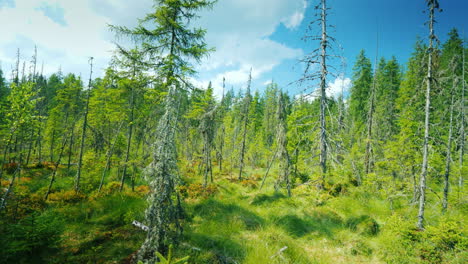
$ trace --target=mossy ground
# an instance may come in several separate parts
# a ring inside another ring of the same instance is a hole
[[[414,229],[417,209],[405,196],[390,201],[378,193],[344,183],[331,184],[323,191],[312,185],[296,183],[292,191],[293,197],[287,197],[285,190],[274,191],[275,170],[270,174],[263,189],[259,189],[264,169],[248,169],[245,175],[247,180],[239,181],[233,179],[235,174],[215,172],[215,181],[207,190],[202,187],[200,178],[183,170],[185,184],[184,199],[187,216],[184,226],[184,236],[180,244],[175,246],[175,254],[180,257],[190,255],[190,263],[331,263],[466,263],[467,258],[466,217],[466,200],[453,196],[448,213],[440,214],[440,203],[435,195],[429,195],[427,211],[427,229],[423,233]],[[144,232],[131,225],[132,220],[144,221],[145,195],[148,190],[140,179],[134,192],[128,186],[120,193],[112,175],[100,195],[95,190],[78,196],[72,191],[73,173],[66,174],[64,167],[54,186],[54,192],[47,202],[42,199],[50,172],[44,169],[26,170],[18,181],[7,211],[2,217],[2,253],[5,257],[0,262],[9,263],[128,263],[145,238]]]

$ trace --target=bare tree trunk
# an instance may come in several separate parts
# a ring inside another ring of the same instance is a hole
[[[426,197],[426,182],[428,166],[428,146],[429,140],[430,118],[430,100],[431,86],[433,79],[433,66],[432,68],[434,50],[433,43],[436,38],[434,31],[434,25],[435,19],[434,17],[435,9],[438,8],[438,0],[429,0],[429,10],[430,14],[429,27],[430,32],[429,39],[430,42],[428,50],[429,55],[428,60],[427,86],[426,91],[425,119],[423,153],[422,169],[420,180],[420,195],[417,227],[422,230],[424,227],[424,217]]]
[[[321,69],[320,82],[320,155],[321,177],[320,187],[324,189],[325,182],[325,178],[327,171],[327,139],[326,116],[326,79],[328,74],[327,63],[326,64],[328,42],[327,27],[327,11],[326,0],[322,0],[322,4],[321,17],[320,19],[322,28],[320,65]]]
[[[70,172],[71,162],[72,155],[74,143],[74,127],[73,127],[71,132],[70,139],[69,150],[68,155],[67,170],[68,174]]]
[[[6,206],[6,200],[7,200],[9,195],[13,189],[14,184],[16,177],[16,176],[19,172],[21,168],[19,163],[18,166],[13,175],[8,188],[0,202],[0,213]]]
[[[105,177],[110,167],[110,163],[112,155],[113,155],[114,149],[115,146],[120,132],[120,130],[123,124],[123,121],[119,126],[119,128],[116,134],[115,134],[113,142],[108,151],[107,156],[106,163],[103,172],[101,176],[100,184],[98,189],[98,193],[100,193],[103,186]]]
[[[55,135],[56,132],[55,127],[52,132],[52,136],[50,144],[50,161],[53,162],[54,158],[54,151]]]
[[[13,132],[12,132],[9,139],[8,140],[4,150],[2,162],[0,165],[0,183],[3,175],[3,173],[4,167],[3,169],[6,160],[8,151],[10,147],[12,139],[14,135]]]
[[[74,185],[75,192],[79,192],[80,190],[80,180],[81,176],[82,164],[84,149],[85,140],[87,124],[87,121],[89,109],[89,104],[91,89],[91,84],[93,69],[93,57],[91,57],[90,60],[90,75],[86,102],[82,132],[79,157],[78,164],[77,174],[75,178],[75,187]]]
[[[134,112],[134,87],[132,87],[131,94],[131,107],[130,120],[129,129],[128,133],[129,133],[127,141],[127,147],[125,159],[122,176],[121,178],[121,182],[120,186],[119,191],[122,191],[123,189],[124,184],[126,176],[127,168],[127,164],[129,160],[131,147],[131,143],[133,132]]]
[[[242,143],[240,157],[240,167],[238,180],[242,180],[242,174],[244,166],[244,161],[246,145],[246,139],[248,127],[249,120],[250,98],[250,89],[252,77],[252,69],[250,72],[249,79],[247,87],[246,94],[244,101],[244,127]]]
[[[459,186],[459,191],[460,193],[462,189],[464,184],[463,171],[463,161],[464,157],[465,141],[465,87],[466,83],[465,76],[465,46],[463,41],[463,57],[462,64],[463,62],[462,69],[462,88],[461,105],[460,103],[461,111],[461,118],[460,123],[461,121],[460,149],[459,164],[460,172],[458,184]]]
[[[45,200],[47,200],[49,195],[51,191],[52,186],[55,181],[55,179],[59,165],[60,165],[61,161],[68,138],[69,137],[65,136],[64,137],[57,162],[54,165],[53,173],[52,174],[47,191],[44,197]]]
[[[446,162],[444,178],[444,188],[443,192],[442,211],[446,212],[448,205],[449,180],[450,173],[451,155],[452,140],[453,120],[454,103],[455,89],[455,80],[453,80],[453,85],[451,93],[450,115],[449,128],[449,132],[447,146]]]

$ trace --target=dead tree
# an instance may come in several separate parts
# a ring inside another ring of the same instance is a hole
[[[243,111],[243,132],[241,148],[240,157],[240,167],[238,180],[242,180],[242,174],[244,167],[244,162],[246,147],[246,139],[248,130],[249,118],[250,107],[251,99],[250,91],[252,78],[252,70],[250,70],[249,78],[247,86],[246,93],[244,98]]]
[[[464,150],[465,146],[465,87],[466,83],[465,76],[465,48],[464,41],[463,39],[463,44],[462,65],[462,88],[460,110],[461,115],[460,126],[461,133],[460,134],[460,144],[459,167],[460,173],[458,182],[459,188],[459,193],[463,187],[464,184],[463,169]]]
[[[90,74],[86,101],[82,131],[82,135],[81,139],[79,156],[78,163],[77,173],[75,179],[75,183],[74,187],[76,193],[80,191],[80,184],[82,165],[84,150],[85,141],[87,125],[87,122],[89,110],[89,105],[91,89],[92,76],[93,72],[93,57],[91,57],[89,61],[90,65]]]
[[[215,131],[215,120],[218,108],[214,107],[215,108],[209,108],[207,112],[201,116],[199,128],[202,135],[203,141],[203,186],[206,187],[208,183],[208,175],[210,175],[210,180],[213,184],[213,178],[212,161],[211,154],[213,147],[214,143]]]
[[[48,188],[44,197],[44,200],[47,200],[52,188],[53,184],[55,181],[55,179],[59,165],[60,165],[61,161],[68,138],[67,136],[64,136],[58,159],[56,163],[54,164],[53,173],[52,173]]]
[[[444,177],[444,185],[442,205],[442,211],[444,212],[447,210],[448,204],[449,180],[451,167],[451,155],[453,127],[453,122],[454,102],[455,94],[456,80],[453,80],[452,83],[451,96],[450,111],[449,128],[449,132],[447,142],[447,146],[446,161]]]
[[[319,141],[320,147],[320,164],[321,174],[319,187],[323,189],[328,168],[327,165],[328,149],[327,128],[326,124],[327,120],[327,116],[326,112],[327,108],[327,99],[326,94],[327,82],[327,78],[329,74],[329,63],[327,61],[338,56],[332,56],[328,51],[335,39],[329,35],[328,14],[327,0],[321,0],[319,4],[315,8],[318,12],[318,18],[310,23],[308,31],[313,31],[317,24],[320,26],[320,34],[305,35],[304,40],[320,41],[320,48],[316,49],[301,61],[307,65],[302,78],[298,81],[300,82],[319,81],[319,89],[317,95],[320,100],[320,137]],[[315,65],[317,65],[319,69],[315,71]]]
[[[291,197],[290,171],[291,163],[289,153],[287,147],[288,143],[287,136],[287,114],[286,110],[285,99],[281,90],[278,95],[278,100],[276,117],[278,121],[277,130],[277,152],[279,160],[280,172],[279,176],[275,185],[275,189],[279,189],[280,185],[285,185],[287,190],[288,196]]]
[[[122,121],[114,137],[113,143],[112,144],[109,149],[107,153],[106,163],[103,170],[101,177],[100,184],[98,189],[98,193],[100,193],[104,184],[105,177],[110,168],[111,159],[114,152],[115,146],[117,142],[123,122]]]
[[[438,0],[426,0],[428,5],[429,13],[429,27],[428,68],[427,76],[426,80],[427,84],[426,89],[425,117],[424,130],[423,157],[422,164],[422,168],[420,180],[420,194],[417,227],[422,230],[424,227],[424,217],[426,197],[426,183],[428,167],[428,152],[430,121],[430,110],[431,88],[434,81],[433,72],[433,66],[434,44],[437,38],[434,32],[435,15],[435,11],[440,9],[439,5]]]

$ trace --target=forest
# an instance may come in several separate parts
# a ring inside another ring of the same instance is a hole
[[[114,55],[103,76],[97,76],[94,61],[99,54],[89,57],[88,74],[81,75],[59,71],[48,76],[42,73],[36,48],[32,59],[21,59],[21,49],[11,55],[16,61],[10,77],[0,70],[0,263],[379,263],[468,263],[468,198],[464,178],[467,174],[465,93],[468,71],[466,59],[468,52],[462,30],[453,28],[442,43],[435,26],[445,1],[433,0],[418,1],[428,21],[420,21],[427,35],[414,38],[413,52],[407,63],[363,51],[357,54],[352,70],[350,91],[336,97],[326,94],[331,77],[341,74],[335,47],[339,45],[327,20],[334,13],[327,0],[308,1],[316,13],[316,17],[305,17],[310,29],[303,36],[312,50],[301,58],[304,69],[301,79],[289,81],[307,88],[304,93],[295,94],[273,81],[260,89],[252,84],[252,74],[240,88],[224,85],[221,96],[217,96],[211,83],[206,87],[199,87],[191,81],[197,73],[196,65],[216,49],[205,42],[206,30],[192,25],[202,10],[209,10],[223,1],[199,0],[154,0],[154,8],[133,27],[109,25],[108,30],[116,39]],[[129,47],[127,40],[138,44]]]

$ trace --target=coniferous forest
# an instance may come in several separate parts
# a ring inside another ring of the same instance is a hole
[[[0,69],[0,263],[384,263],[468,263],[468,198],[464,180],[467,174],[465,93],[468,76],[468,52],[462,32],[455,28],[442,38],[435,26],[446,0],[418,0],[427,21],[419,21],[427,34],[414,38],[413,52],[407,62],[361,51],[351,67],[351,90],[336,97],[326,93],[331,79],[340,74],[339,39],[335,39],[329,19],[334,10],[326,0],[309,1],[317,16],[304,18],[310,28],[303,37],[312,50],[301,58],[302,77],[290,83],[305,88],[303,93],[294,93],[272,81],[264,87],[255,87],[250,76],[241,87],[224,86],[218,97],[211,84],[200,88],[192,81],[197,75],[197,66],[215,50],[205,40],[206,30],[193,25],[201,13],[224,3],[208,0],[154,0],[154,7],[132,27],[109,25],[108,30],[115,38],[114,56],[102,76],[98,75],[94,63],[99,54],[89,57],[86,74],[66,73],[43,74],[38,57],[42,51],[36,49],[32,58],[22,59],[20,50],[10,56],[16,60],[10,76]]]

